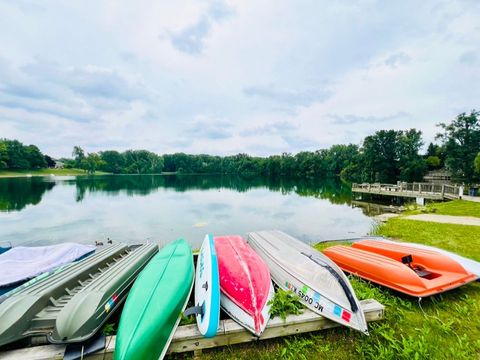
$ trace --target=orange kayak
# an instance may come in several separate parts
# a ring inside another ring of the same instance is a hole
[[[404,245],[372,240],[364,240],[354,243],[351,247],[339,245],[328,248],[322,251],[341,268],[345,271],[357,275],[362,278],[412,296],[423,297],[434,295],[460,286],[477,279],[477,276],[464,269],[458,262],[443,254],[430,250],[426,250]]]

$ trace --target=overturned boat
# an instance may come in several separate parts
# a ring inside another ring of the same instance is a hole
[[[257,253],[262,257],[269,267],[273,281],[282,289],[291,290],[299,296],[303,304],[311,310],[331,320],[364,333],[368,334],[367,324],[358,300],[348,279],[338,266],[321,253],[304,243],[280,231],[261,231],[248,234],[248,242]]]
[[[374,238],[377,240],[389,243],[396,244],[405,245],[417,248],[435,251],[447,256],[459,263],[461,265],[468,271],[474,274],[480,278],[480,262],[474,260],[460,255],[456,253],[452,252],[436,247],[418,243],[403,242],[399,242],[391,240],[384,238]]]
[[[268,266],[256,252],[240,236],[232,235],[230,236],[218,236],[214,238],[216,252],[218,259],[218,265],[220,280],[220,306],[229,316],[259,338],[263,333],[270,318],[271,301],[274,297],[274,289]]]
[[[130,287],[147,262],[158,252],[158,246],[153,244],[130,246],[123,244],[116,244],[96,249],[94,254],[78,262],[67,265],[53,272],[35,278],[0,298],[0,346],[23,338],[42,337],[53,343],[63,343],[82,342],[92,337],[125,299]]]
[[[30,247],[24,246],[16,246],[9,251],[0,255],[0,268],[4,269],[0,274],[0,288],[18,285],[43,273],[49,272],[59,267],[83,258],[89,255],[95,251],[95,246],[68,242],[67,243],[45,246]]]
[[[365,279],[415,297],[424,297],[438,294],[476,280],[477,276],[467,270],[459,263],[448,256],[439,252],[396,243],[376,240],[363,240],[353,243],[351,247],[339,245],[325,249],[324,254],[337,263],[342,269]]]

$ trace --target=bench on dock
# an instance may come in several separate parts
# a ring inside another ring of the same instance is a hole
[[[317,331],[342,326],[336,323],[306,309],[301,315],[289,315],[285,322],[278,317],[270,320],[261,338],[258,339],[231,319],[221,320],[217,335],[212,338],[205,338],[199,332],[196,324],[179,326],[176,331],[167,353],[174,353],[193,352],[198,355],[204,349],[212,348],[275,338],[285,336]],[[3,352],[0,352],[0,360],[13,359],[45,360],[50,359],[62,359],[65,352],[66,345],[44,345]],[[367,322],[377,321],[383,319],[385,307],[374,299],[360,301]],[[84,357],[84,359],[97,360],[112,359],[115,346],[115,336],[109,336],[106,340],[106,349]]]

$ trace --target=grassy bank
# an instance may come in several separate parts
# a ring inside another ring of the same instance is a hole
[[[429,203],[425,208],[413,210],[408,212],[407,214],[412,214],[433,213],[443,215],[466,216],[480,217],[480,203],[462,200],[453,200],[455,201]]]
[[[83,170],[79,169],[39,169],[37,170],[17,170],[13,171],[9,170],[0,170],[0,177],[25,177],[30,175],[33,176],[47,176],[51,175],[60,176],[75,176],[88,175],[88,173]],[[94,175],[104,175],[108,173],[106,173],[97,171]]]
[[[359,299],[374,298],[386,306],[385,320],[369,325],[370,333],[368,337],[345,328],[340,328],[299,336],[238,346],[227,347],[205,352],[202,358],[209,359],[311,359],[322,356],[331,359],[344,359],[348,358],[373,359],[477,359],[480,355],[480,283],[473,283],[437,296],[424,299],[419,304],[416,299],[404,296],[352,276],[351,280]],[[395,238],[400,240],[421,242],[441,247],[480,260],[480,227],[430,223],[394,218],[375,230],[376,234]],[[321,244],[319,250],[330,245]]]

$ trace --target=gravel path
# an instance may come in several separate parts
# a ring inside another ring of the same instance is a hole
[[[414,215],[405,216],[404,219],[433,222],[454,224],[467,225],[480,226],[480,218],[465,216],[438,215],[434,214],[420,214]]]
[[[468,196],[464,195],[462,198],[463,200],[475,202],[480,202],[480,197],[476,196],[478,197]]]

